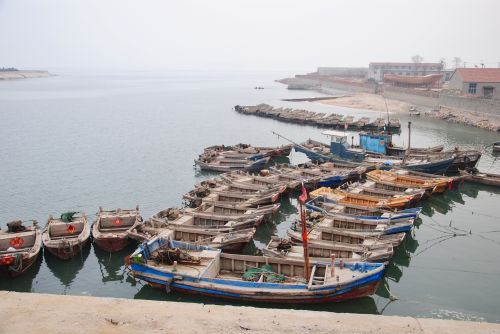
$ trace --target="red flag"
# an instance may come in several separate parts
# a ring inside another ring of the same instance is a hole
[[[300,195],[298,199],[299,199],[300,203],[304,204],[307,199],[307,194],[306,187],[305,189],[303,182],[302,184],[302,194]]]

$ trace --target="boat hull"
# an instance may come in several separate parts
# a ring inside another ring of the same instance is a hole
[[[56,257],[62,260],[68,260],[74,257],[80,253],[82,248],[86,246],[88,242],[88,238],[86,240],[80,243],[76,243],[68,247],[50,247],[46,245],[44,246],[47,251]]]
[[[182,293],[200,295],[215,298],[259,303],[302,304],[313,304],[338,302],[373,295],[376,291],[383,276],[383,272],[371,281],[356,287],[347,287],[343,289],[336,289],[332,291],[300,289],[301,290],[291,293],[279,293],[278,289],[260,290],[249,289],[245,293],[245,289],[234,289],[216,284],[208,284],[193,282],[183,282],[179,281],[167,282],[172,278],[163,278],[146,273],[142,274],[138,272],[136,267],[132,265],[136,278],[147,281],[150,285],[168,291],[170,290]],[[259,285],[254,282],[242,282],[242,285],[248,285]]]
[[[101,249],[107,252],[117,252],[122,250],[129,244],[129,240],[128,236],[124,236],[126,237],[112,237],[94,238],[93,240],[96,245]]]
[[[12,265],[0,265],[0,276],[5,277],[14,278],[19,276],[23,274],[35,263],[39,256],[40,251],[35,255],[26,257],[25,259],[23,256],[22,262],[20,268],[12,268]]]

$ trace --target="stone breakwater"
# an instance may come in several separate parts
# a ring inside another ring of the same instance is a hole
[[[85,333],[202,333],[206,334],[233,333],[333,333],[341,334],[354,333],[364,334],[397,333],[451,333],[455,334],[470,333],[500,333],[500,325],[491,323],[406,317],[340,313],[286,309],[278,309],[206,304],[93,297],[10,292],[0,291],[0,309],[3,319],[0,323],[0,333],[18,334],[35,333]]]
[[[50,76],[50,75],[48,71],[24,71],[18,70],[20,71],[0,71],[0,80],[22,79],[29,78],[37,78],[46,77]]]
[[[307,125],[311,125],[323,128],[338,129],[361,130],[380,131],[386,129],[395,132],[400,131],[401,126],[399,121],[395,119],[390,120],[387,125],[383,118],[378,118],[373,121],[366,117],[356,120],[351,116],[344,116],[336,114],[328,114],[309,111],[301,109],[281,108],[275,108],[266,104],[260,104],[255,106],[240,106],[238,105],[234,107],[235,111],[242,114],[251,115],[275,119],[280,121]]]
[[[489,114],[485,114],[477,112],[467,112],[453,109],[449,108],[442,107],[437,111],[428,111],[423,114],[427,117],[434,118],[444,120],[453,123],[461,124],[481,128],[487,130],[493,131],[500,132],[500,118],[493,116]]]

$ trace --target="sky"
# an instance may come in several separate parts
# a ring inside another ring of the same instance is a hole
[[[419,54],[427,61],[434,62],[443,58],[450,67],[453,57],[459,57],[470,66],[484,62],[486,67],[498,67],[500,62],[500,19],[500,1],[492,0],[459,1],[435,0],[364,0],[329,1],[317,0],[302,1],[288,0],[178,0],[0,0],[0,67],[14,67],[28,69],[72,68],[129,69],[202,69],[289,70],[297,72],[312,72],[319,66],[367,66],[370,61],[411,61],[412,55]]]

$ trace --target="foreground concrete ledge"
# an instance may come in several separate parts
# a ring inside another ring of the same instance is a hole
[[[390,316],[368,315],[295,310],[197,304],[193,303],[167,302],[96,297],[22,293],[0,291],[0,313],[2,317],[0,324],[0,333],[51,333],[184,333],[215,333],[219,334],[234,333],[354,333],[454,333],[500,333],[500,324]]]

